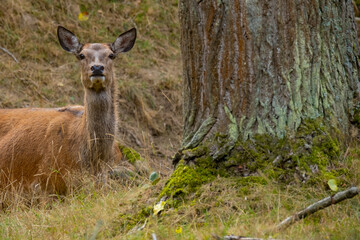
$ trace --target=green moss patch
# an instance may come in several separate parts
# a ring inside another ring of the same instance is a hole
[[[117,219],[113,221],[113,233],[112,235],[114,236],[120,232],[127,232],[137,227],[139,227],[144,224],[147,218],[151,216],[152,211],[152,207],[143,207],[142,209],[135,214],[120,214],[117,218]]]
[[[126,147],[119,144],[119,147],[122,153],[131,164],[133,164],[137,161],[143,161],[142,157],[141,156],[138,152],[133,149],[129,147]]]
[[[201,194],[200,186],[213,180],[218,176],[238,178],[238,188],[241,193],[248,193],[248,187],[256,184],[265,185],[271,182],[288,185],[297,183],[326,186],[328,179],[345,179],[344,174],[346,170],[342,168],[339,159],[341,147],[338,140],[332,136],[331,132],[337,133],[336,129],[329,129],[321,119],[303,121],[296,134],[290,135],[280,139],[266,134],[256,135],[250,140],[235,142],[229,152],[221,152],[228,147],[227,141],[234,141],[223,134],[215,134],[213,140],[209,140],[196,148],[183,150],[181,154],[182,158],[160,194],[159,199],[165,196],[171,199],[172,203],[177,199],[194,199]]]
[[[351,120],[354,125],[359,128],[360,128],[360,102],[358,103],[354,106],[352,120]]]
[[[203,157],[203,158],[196,159],[196,164],[188,165],[190,164],[185,164],[185,160],[181,160],[165,185],[160,195],[159,194],[159,199],[165,196],[171,199],[182,197],[188,194],[195,193],[199,188],[202,184],[207,183],[215,179],[218,172],[216,168],[216,163],[212,162],[211,158],[207,158]]]
[[[323,125],[321,119],[315,120],[307,120],[302,123],[294,137],[287,137],[280,139],[267,135],[257,135],[251,140],[237,142],[231,154],[225,160],[225,165],[235,174],[242,176],[257,175],[260,170],[264,175],[270,179],[287,183],[296,181],[307,182],[312,178],[325,181],[336,175],[337,169],[332,169],[337,164],[340,153],[340,145],[337,139],[332,137],[328,128]],[[342,170],[338,169],[341,173]]]

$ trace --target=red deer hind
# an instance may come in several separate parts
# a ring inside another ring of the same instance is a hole
[[[84,106],[74,106],[50,109],[42,108],[12,109],[0,109],[0,185],[2,189],[14,185],[21,186],[26,189],[30,189],[35,186],[41,186],[41,189],[49,192],[66,193],[66,187],[64,178],[69,172],[78,169],[86,168],[95,173],[99,171],[100,162],[118,162],[121,158],[121,154],[115,142],[117,116],[116,101],[116,83],[113,70],[113,60],[120,53],[129,51],[134,45],[136,37],[136,29],[134,28],[122,34],[112,44],[94,43],[81,44],[76,36],[71,32],[63,27],[59,26],[57,32],[60,44],[64,50],[74,54],[81,64],[81,79],[84,89]]]

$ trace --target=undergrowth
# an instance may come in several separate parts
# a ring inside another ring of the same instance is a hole
[[[260,177],[247,177],[243,178],[218,176],[210,182],[200,186],[188,202],[179,202],[176,208],[166,206],[159,214],[154,215],[153,207],[158,201],[158,197],[164,186],[167,179],[162,179],[158,184],[154,185],[147,179],[136,185],[121,185],[113,181],[105,187],[94,186],[94,177],[84,178],[82,187],[73,192],[60,201],[55,201],[34,207],[18,206],[10,211],[1,214],[0,235],[6,239],[71,239],[88,238],[98,231],[96,235],[98,239],[112,238],[119,239],[151,239],[154,233],[158,239],[212,239],[213,235],[221,236],[233,234],[239,236],[266,237],[271,236],[278,239],[356,239],[360,231],[360,206],[358,197],[343,202],[320,211],[304,220],[298,222],[281,232],[273,231],[274,227],[285,218],[304,208],[312,203],[332,194],[330,190],[321,185],[308,186],[297,183],[289,185],[265,178]],[[355,148],[349,150],[343,165],[355,176],[351,180],[351,185],[358,185],[360,177],[359,151]],[[341,191],[348,187],[339,185]]]

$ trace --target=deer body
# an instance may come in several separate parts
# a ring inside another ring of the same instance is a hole
[[[64,28],[58,27],[58,35],[61,46],[66,50],[76,55],[81,63],[81,79],[85,90],[84,106],[74,106],[51,109],[34,108],[24,109],[0,109],[0,184],[2,188],[14,184],[20,184],[27,189],[35,186],[39,186],[46,191],[63,193],[67,190],[64,178],[69,172],[86,168],[95,173],[99,170],[101,162],[109,163],[121,161],[121,154],[115,142],[116,128],[116,89],[112,65],[112,61],[118,53],[129,51],[132,47],[136,38],[136,30],[132,29],[119,36],[113,44],[101,44],[97,43],[81,45],[74,34]]]

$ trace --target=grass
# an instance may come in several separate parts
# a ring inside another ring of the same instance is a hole
[[[166,181],[166,177],[172,170],[170,158],[180,146],[182,122],[181,87],[181,66],[179,44],[179,31],[176,0],[115,0],[101,1],[59,0],[3,0],[0,6],[0,45],[13,53],[20,60],[18,65],[6,54],[0,51],[0,108],[36,107],[57,107],[74,104],[82,104],[83,92],[80,80],[80,71],[74,57],[62,50],[57,41],[56,26],[62,25],[73,31],[84,42],[111,42],[122,32],[134,26],[138,29],[138,38],[134,49],[121,57],[116,66],[118,79],[120,112],[119,139],[121,145],[129,146],[139,152],[149,165],[149,170],[158,171],[162,177],[155,186],[145,176],[132,183],[121,184],[115,181],[108,182],[106,186],[96,184],[100,180],[92,176],[81,176],[80,185],[75,185],[67,196],[36,196],[29,201],[15,192],[13,196],[3,196],[14,200],[0,212],[0,239],[92,239],[90,237],[120,239],[151,239],[154,232],[159,239],[212,239],[213,234],[221,236],[230,234],[257,237],[272,236],[279,239],[360,239],[360,209],[359,196],[323,210],[279,233],[272,231],[273,227],[287,216],[332,193],[326,187],[326,183],[322,186],[283,185],[269,180],[266,184],[254,183],[244,187],[236,179],[219,177],[210,183],[203,185],[198,193],[177,209],[167,208],[157,216],[148,215]],[[359,185],[360,174],[360,157],[355,144],[345,156],[341,156],[352,180],[340,188],[345,188],[351,185]],[[88,21],[80,22],[77,17],[83,7],[91,14]],[[135,231],[142,226],[143,230]]]
[[[334,193],[325,184],[314,186],[298,184],[287,185],[270,180],[246,183],[236,178],[229,178],[217,177],[214,181],[203,185],[199,191],[188,199],[176,209],[165,206],[165,210],[155,217],[152,208],[157,203],[159,195],[166,181],[165,176],[155,186],[145,177],[140,178],[135,182],[120,184],[115,181],[110,181],[106,184],[97,184],[98,180],[95,176],[82,176],[81,185],[73,188],[69,195],[59,199],[50,200],[48,196],[32,205],[21,199],[16,199],[11,207],[1,213],[0,232],[1,239],[88,239],[96,235],[97,239],[151,239],[154,233],[158,239],[213,239],[213,235],[222,236],[230,234],[265,238],[271,236],[277,239],[360,239],[360,204],[358,196],[322,210],[280,232],[273,231],[274,227],[287,217],[315,202]],[[359,186],[360,180],[360,153],[356,144],[348,151],[347,156],[341,155],[343,167],[349,170],[350,179],[339,186],[341,191],[351,186]]]
[[[359,239],[360,227],[360,204],[358,198],[351,199],[318,212],[310,217],[293,225],[286,230],[279,233],[272,230],[280,221],[314,202],[332,194],[329,190],[322,187],[310,187],[302,188],[297,185],[285,186],[272,181],[265,184],[254,183],[249,186],[246,193],[242,191],[236,178],[218,178],[211,183],[202,186],[200,194],[191,201],[182,205],[177,209],[167,209],[158,216],[143,216],[133,223],[123,216],[131,218],[138,215],[141,210],[156,203],[156,199],[164,183],[164,179],[155,186],[144,178],[139,185],[120,185],[116,183],[101,188],[94,186],[92,177],[83,180],[84,185],[60,201],[34,207],[16,206],[1,216],[0,235],[5,239],[88,239],[98,227],[98,239],[110,238],[119,239],[151,239],[151,235],[155,233],[159,239],[212,239],[212,235],[222,236],[231,234],[244,236],[261,237],[271,236],[280,239]],[[136,231],[138,227],[143,226],[146,220],[146,224],[142,230]],[[357,162],[355,170],[360,170]]]

